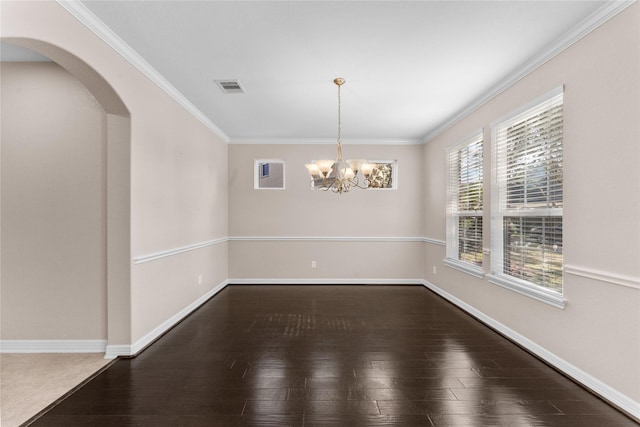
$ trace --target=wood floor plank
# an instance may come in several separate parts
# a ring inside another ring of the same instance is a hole
[[[32,426],[279,426],[311,427],[316,426],[577,426],[631,426],[637,424],[601,400],[431,292],[420,286],[244,286],[229,286],[134,359],[121,359],[35,421]]]

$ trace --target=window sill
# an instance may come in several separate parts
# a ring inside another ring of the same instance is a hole
[[[478,278],[483,279],[485,274],[482,268],[471,264],[465,263],[455,259],[449,258],[445,258],[443,261],[444,265],[471,275]]]
[[[522,281],[503,275],[491,274],[487,274],[489,282],[510,290],[553,306],[560,309],[564,309],[566,302],[562,295],[552,291],[548,291],[542,288],[531,286]]]

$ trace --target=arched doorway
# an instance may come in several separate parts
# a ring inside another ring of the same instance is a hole
[[[10,334],[2,338],[20,341],[20,333],[24,333],[24,341],[58,341],[58,345],[89,345],[106,340],[108,347],[115,348],[130,343],[130,122],[128,110],[110,85],[94,70],[81,60],[63,49],[38,40],[13,38],[3,40],[46,56],[60,66],[49,64],[47,73],[64,79],[63,74],[67,72],[81,83],[97,105],[98,116],[84,109],[91,109],[91,101],[84,98],[64,112],[56,99],[47,99],[51,104],[43,109],[26,108],[22,111],[30,116],[3,122],[3,134],[7,128],[7,148],[10,138],[29,138],[32,145],[15,157],[23,166],[16,163],[8,164],[15,153],[7,149],[2,161],[7,165],[3,171],[12,174],[8,180],[3,176],[3,241],[2,269],[3,273],[3,329]],[[82,293],[83,283],[76,283],[62,290],[52,282],[64,283],[84,280],[99,281],[98,290],[93,282],[88,296]],[[27,295],[18,291],[22,281],[30,281]],[[31,182],[21,187],[15,180],[20,174]],[[46,118],[46,123],[34,121],[38,115]],[[23,306],[26,300],[34,301],[34,307]],[[47,274],[55,275],[57,279],[46,281]],[[3,110],[16,113],[5,105]],[[82,89],[75,94],[82,98]],[[86,147],[81,141],[86,138]],[[36,332],[40,326],[42,334]]]

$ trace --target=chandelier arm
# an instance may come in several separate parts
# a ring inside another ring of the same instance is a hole
[[[369,188],[367,186],[363,186],[358,184],[359,185],[354,185],[352,186],[360,189],[365,189]]]
[[[360,178],[357,174],[351,180],[352,185],[350,186],[355,187],[361,189],[365,189],[369,188],[369,184],[367,179],[365,178],[364,177],[364,181],[361,186],[360,182]]]

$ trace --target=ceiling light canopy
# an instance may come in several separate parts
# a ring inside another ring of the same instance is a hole
[[[335,160],[314,160],[305,165],[311,177],[310,185],[312,189],[318,189],[326,191],[330,190],[340,194],[348,191],[352,188],[358,188],[365,189],[371,187],[370,177],[375,165],[368,163],[363,159],[354,159],[344,160],[342,152],[341,119],[341,87],[345,82],[345,78],[335,78],[333,82],[338,86],[338,123],[337,146],[337,156]]]

